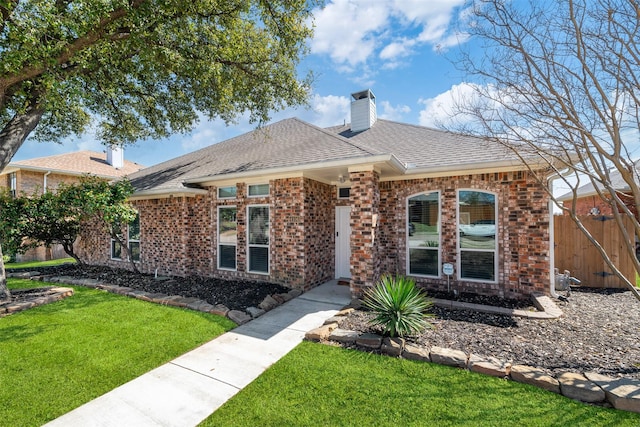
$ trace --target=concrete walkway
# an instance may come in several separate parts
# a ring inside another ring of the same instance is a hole
[[[334,280],[310,291],[223,335],[173,360],[50,422],[46,426],[196,426],[234,395],[301,342],[306,332],[321,325],[350,302],[349,286],[338,286]]]

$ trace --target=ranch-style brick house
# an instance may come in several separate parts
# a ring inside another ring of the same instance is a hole
[[[150,273],[252,279],[277,283],[304,290],[337,278],[349,282],[353,296],[359,296],[384,273],[409,275],[428,289],[450,290],[525,299],[533,292],[549,293],[552,267],[550,259],[549,200],[546,192],[512,153],[500,145],[481,139],[408,124],[376,119],[375,95],[369,90],[352,94],[351,124],[322,129],[293,117],[129,175],[135,190],[131,200],[140,213],[130,233],[140,271]],[[79,244],[79,252],[91,263],[124,267],[128,264],[106,234],[87,228]],[[444,275],[443,265],[452,264],[453,274]]]

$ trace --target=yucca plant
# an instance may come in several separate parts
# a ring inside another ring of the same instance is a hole
[[[415,284],[413,279],[402,276],[383,275],[375,286],[364,293],[363,305],[375,313],[375,318],[370,321],[372,325],[381,325],[386,333],[391,337],[413,335],[421,332],[432,325],[427,319],[434,316],[427,311],[434,305]]]

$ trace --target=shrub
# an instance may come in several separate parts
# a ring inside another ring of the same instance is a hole
[[[363,305],[375,313],[375,317],[370,323],[374,325],[381,325],[386,333],[393,337],[398,336],[402,337],[419,333],[432,325],[427,319],[433,316],[428,311],[433,304],[415,284],[412,279],[402,276],[384,275],[374,287],[366,291],[363,300]]]

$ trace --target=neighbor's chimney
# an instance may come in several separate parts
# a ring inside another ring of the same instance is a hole
[[[377,117],[376,112],[375,97],[371,90],[369,89],[351,94],[353,99],[351,103],[351,132],[360,132],[369,129],[376,121]]]
[[[123,168],[124,164],[124,154],[122,146],[109,146],[107,149],[107,163],[117,169]]]

